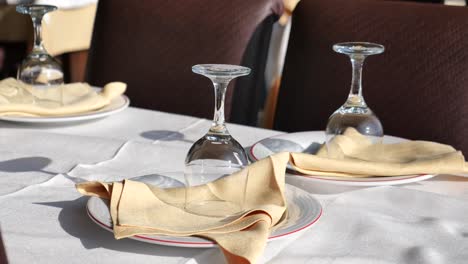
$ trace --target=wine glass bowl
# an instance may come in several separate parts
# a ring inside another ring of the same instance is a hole
[[[44,54],[38,54],[30,53],[21,64],[21,69],[18,73],[18,77],[17,78],[25,83],[30,84],[36,86],[43,86],[58,85],[63,84],[63,75],[60,64],[53,59],[50,55]]]
[[[339,109],[332,114],[329,119],[326,130],[327,138],[327,142],[330,142],[336,135],[340,135],[344,134],[347,129],[353,128],[362,135],[364,135],[369,139],[371,143],[376,144],[380,143],[384,135],[383,128],[381,123],[377,116],[370,110],[364,112],[360,108],[358,113],[352,112],[354,110],[348,111],[349,109],[343,108],[345,109]]]
[[[232,137],[226,127],[224,113],[224,106],[226,90],[230,81],[234,78],[250,74],[250,69],[242,66],[221,64],[200,64],[192,67],[193,72],[209,78],[213,83],[215,94],[215,108],[213,121],[207,133],[193,144],[186,157],[185,164],[186,196],[185,210],[192,213],[208,216],[223,217],[235,214],[242,211],[247,181],[247,175],[240,174],[242,178],[242,183],[238,186],[231,186],[237,189],[239,195],[235,195],[230,201],[218,199],[213,196],[207,196],[199,197],[198,193],[193,191],[193,187],[209,184],[213,182],[238,171],[248,165],[248,159],[244,149],[239,142]]]
[[[222,160],[228,162],[232,164],[247,164],[247,157],[244,149],[239,142],[229,135],[218,135],[214,136],[209,133],[195,142],[192,146],[187,155],[186,159],[186,163],[196,160],[209,159],[218,160],[216,159]]]
[[[349,56],[351,61],[353,72],[352,77],[351,88],[346,102],[329,117],[326,129],[326,140],[328,155],[331,158],[342,158],[344,154],[339,151],[338,146],[334,145],[334,140],[336,136],[344,134],[349,129],[353,129],[368,139],[369,144],[381,144],[384,134],[383,127],[379,119],[371,109],[367,105],[364,99],[362,88],[362,67],[367,56],[379,54],[384,52],[384,46],[379,44],[364,42],[348,42],[335,44],[332,49],[336,52],[344,54]]]

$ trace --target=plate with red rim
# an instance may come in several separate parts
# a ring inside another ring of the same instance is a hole
[[[249,157],[253,162],[267,157],[276,153],[286,151],[291,152],[314,153],[318,150],[325,141],[325,133],[322,131],[309,131],[305,132],[302,132],[283,134],[263,139],[251,146],[249,153]],[[405,184],[425,180],[433,177],[436,175],[428,174],[415,175],[393,176],[380,176],[361,178],[351,178],[339,177],[323,176],[305,175],[295,170],[290,166],[288,164],[288,174],[303,176],[311,181],[341,185],[356,186],[371,186],[392,185]],[[396,143],[406,141],[406,139],[390,136],[385,136],[383,140],[384,143]]]
[[[269,241],[285,238],[298,234],[305,231],[318,221],[322,214],[322,208],[320,204],[312,195],[305,191],[291,185],[286,185],[286,190],[285,194],[288,204],[287,216],[278,225],[273,228],[268,240]],[[217,247],[216,243],[210,240],[199,237],[181,237],[157,235],[137,235],[128,238],[154,244],[179,247],[202,248]],[[108,201],[97,197],[90,197],[86,208],[88,216],[99,226],[113,233],[111,215],[110,217]]]

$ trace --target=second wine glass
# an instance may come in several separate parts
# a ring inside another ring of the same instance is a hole
[[[17,79],[25,83],[33,86],[36,90],[35,94],[33,94],[33,104],[45,103],[59,107],[64,104],[63,89],[58,86],[64,83],[64,74],[60,63],[46,51],[42,41],[42,20],[44,15],[57,9],[57,6],[45,5],[23,4],[17,6],[16,10],[18,13],[30,15],[33,23],[34,31],[34,41],[32,50],[22,62],[18,69],[17,75]],[[47,97],[49,99],[43,99],[43,97]]]
[[[250,68],[234,65],[214,64],[203,64],[192,66],[192,72],[208,77],[212,82],[214,86],[215,98],[215,109],[213,122],[207,134],[194,143],[187,154],[185,163],[186,193],[186,202],[185,209],[190,212],[201,215],[221,217],[227,216],[241,212],[243,208],[247,181],[247,175],[243,175],[240,185],[232,186],[232,190],[237,193],[234,195],[232,200],[224,200],[216,198],[216,194],[207,196],[201,196],[197,193],[193,192],[193,187],[204,185],[231,174],[240,170],[248,164],[247,156],[244,149],[239,142],[232,137],[227,129],[225,124],[224,107],[226,90],[230,81],[234,78],[250,74]]]
[[[336,52],[341,53],[349,56],[352,64],[352,77],[351,88],[346,102],[329,117],[326,129],[326,140],[328,155],[331,158],[339,159],[345,157],[338,144],[336,137],[345,133],[358,133],[364,137],[362,143],[371,145],[381,143],[384,133],[382,125],[379,119],[371,109],[367,105],[363,97],[362,84],[362,71],[364,62],[367,56],[383,53],[385,47],[379,44],[364,42],[348,42],[335,44],[332,49]],[[377,156],[382,153],[376,153]]]
[[[43,86],[58,85],[63,83],[63,71],[60,63],[47,53],[42,42],[42,20],[44,15],[57,9],[57,6],[45,5],[32,5],[27,4],[23,5],[18,5],[16,9],[18,13],[30,15],[33,23],[34,31],[34,41],[32,51],[23,61],[18,71],[18,79],[28,84],[39,86]]]

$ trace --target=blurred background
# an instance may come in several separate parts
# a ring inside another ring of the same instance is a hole
[[[18,14],[15,10],[15,5],[22,3],[49,4],[58,6],[59,10],[46,15],[43,21],[43,41],[47,51],[62,63],[65,73],[65,82],[81,82],[86,80],[86,73],[88,54],[90,48],[98,0],[43,0],[31,1],[9,0],[0,0],[0,62],[0,78],[15,77],[18,65],[30,50],[32,45],[33,35],[31,20],[29,16]],[[276,104],[280,86],[284,60],[288,45],[291,22],[290,18],[299,0],[284,0],[284,13],[278,19],[273,21],[273,25],[266,33],[259,31],[258,36],[267,37],[269,41],[265,48],[266,65],[260,67],[265,73],[260,78],[262,82],[253,84],[258,91],[254,95],[250,92],[244,92],[236,86],[236,93],[233,100],[233,107],[239,106],[246,100],[250,100],[248,111],[233,111],[229,118],[230,122],[273,129],[275,117]],[[392,0],[394,1],[420,2],[429,4],[462,6],[466,5],[465,0]],[[249,56],[254,57],[247,50],[244,56],[244,61],[249,60]],[[128,5],[138,5],[138,2],[129,2]],[[247,86],[240,80],[239,86]],[[145,104],[136,106],[145,107]]]

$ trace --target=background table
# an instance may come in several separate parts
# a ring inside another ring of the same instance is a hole
[[[10,263],[223,263],[223,257],[218,249],[193,249],[168,247],[148,244],[128,239],[116,241],[112,234],[95,225],[86,214],[85,207],[87,199],[75,191],[74,183],[85,180],[115,180],[148,174],[183,170],[183,162],[190,145],[205,133],[212,121],[202,119],[134,108],[130,108],[120,113],[102,120],[64,125],[32,125],[1,122],[0,137],[0,226]],[[261,261],[272,263],[466,263],[468,256],[468,179],[454,176],[438,176],[428,181],[393,187],[356,188],[313,183],[304,178],[289,175],[286,181],[311,193],[323,204],[324,212],[322,218],[308,230],[289,238],[269,243]],[[281,132],[230,124],[228,128],[233,136],[246,147],[263,138],[280,134]]]

